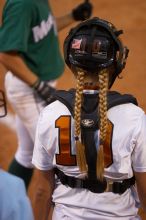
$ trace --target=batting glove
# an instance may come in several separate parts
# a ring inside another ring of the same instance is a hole
[[[48,85],[48,83],[44,81],[38,80],[33,86],[33,87],[41,98],[44,100],[45,100],[46,104],[48,104],[50,100],[50,99],[54,93],[55,93],[56,89]]]
[[[79,5],[75,8],[72,10],[72,15],[74,19],[74,20],[79,21],[83,21],[87,19],[91,16],[92,12],[93,5],[92,7],[92,5],[88,0],[83,3]]]

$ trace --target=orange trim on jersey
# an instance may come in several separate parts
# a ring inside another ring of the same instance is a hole
[[[113,123],[112,125],[111,121],[108,120],[108,124],[107,133],[103,148],[104,150],[104,158],[105,166],[106,168],[112,164],[113,162],[112,146],[112,142],[113,128]]]
[[[77,165],[76,164],[76,157],[75,155],[71,155],[71,116],[62,116],[56,120],[55,126],[58,128],[59,128],[59,154],[56,154],[56,163],[60,165],[73,166]]]

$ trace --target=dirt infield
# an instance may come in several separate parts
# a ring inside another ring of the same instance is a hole
[[[94,11],[93,16],[101,17],[110,21],[116,25],[120,29],[124,29],[124,34],[122,38],[125,44],[130,50],[128,61],[125,69],[122,74],[123,78],[116,81],[116,82],[113,88],[121,92],[126,93],[130,93],[134,95],[138,100],[139,105],[146,111],[146,76],[143,74],[146,74],[146,56],[145,52],[146,44],[146,1],[144,0],[92,0],[94,7]],[[0,124],[0,166],[6,170],[13,156],[16,149],[17,143],[17,139],[15,131],[13,131],[7,126],[1,123]],[[50,0],[51,5],[55,15],[58,16],[62,15],[69,10],[82,1],[83,0]],[[64,75],[59,79],[58,88],[66,89],[74,85],[71,74],[68,68],[66,68]],[[63,40],[70,28],[75,25],[72,25],[59,33],[60,45],[62,51]],[[35,173],[34,177],[29,189],[29,195],[32,200],[34,183],[35,183]],[[2,74],[6,71],[0,66],[0,86],[2,86],[3,77]],[[0,0],[0,13],[1,13],[5,0]],[[146,214],[145,216],[141,210],[141,215],[143,220],[146,220]],[[13,112],[11,108],[8,103],[9,112]],[[14,122],[8,122],[9,125]]]

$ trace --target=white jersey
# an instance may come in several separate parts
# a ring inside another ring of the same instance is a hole
[[[115,106],[108,110],[108,118],[112,126],[111,141],[112,159],[111,157],[112,164],[107,168],[105,168],[105,176],[117,181],[128,178],[133,177],[133,170],[139,172],[146,172],[146,120],[145,115],[142,109],[131,103]],[[49,170],[56,166],[67,175],[74,176],[80,178],[81,175],[79,169],[76,165],[74,139],[74,120],[66,106],[59,101],[55,101],[45,108],[41,113],[38,123],[34,150],[32,162],[39,170]],[[67,187],[61,184],[59,180],[56,183],[56,187],[53,194],[53,200],[56,204],[55,213],[57,211],[60,215],[60,219],[79,220],[124,220],[130,220],[141,219],[137,215],[138,207],[135,199],[134,190],[129,189],[121,195],[110,192],[100,193],[102,194],[93,193],[89,190],[80,188],[81,189]],[[69,217],[67,218],[61,216],[61,215]],[[52,218],[58,220],[58,218]]]

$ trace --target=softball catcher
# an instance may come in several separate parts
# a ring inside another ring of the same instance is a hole
[[[65,40],[64,45],[64,57],[66,63],[73,73],[77,81],[76,90],[72,89],[68,91],[57,91],[52,99],[51,103],[42,111],[38,122],[32,163],[37,167],[39,173],[47,182],[49,186],[48,196],[51,204],[51,195],[55,205],[52,219],[57,220],[61,220],[65,219],[70,220],[123,220],[137,220],[141,218],[137,214],[139,202],[135,187],[135,180],[138,189],[141,205],[146,209],[146,186],[143,184],[146,178],[146,136],[146,123],[144,111],[138,106],[137,101],[131,94],[121,94],[115,91],[111,91],[112,85],[124,68],[127,60],[129,50],[123,44],[119,37],[123,32],[119,30],[111,23],[96,17],[80,24],[71,30]],[[40,210],[48,204],[46,199],[46,204],[40,204]]]

